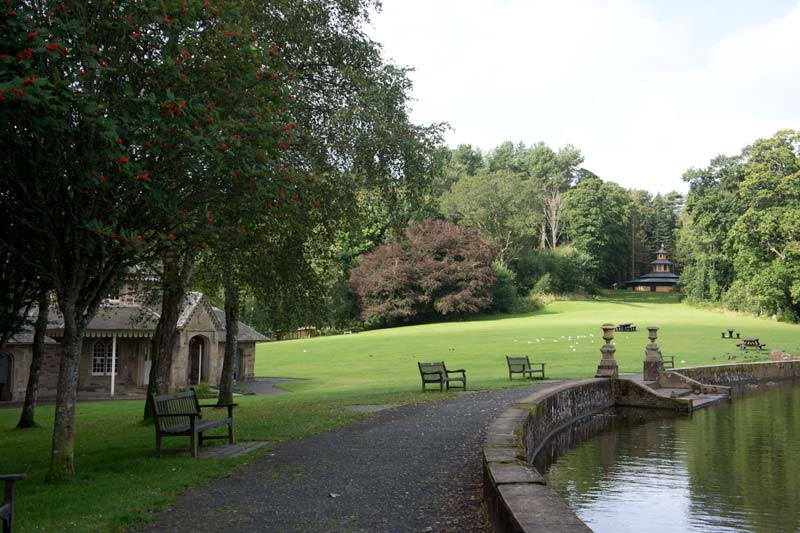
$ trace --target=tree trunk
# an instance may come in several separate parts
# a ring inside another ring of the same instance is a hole
[[[48,322],[48,315],[50,299],[50,295],[49,291],[43,291],[39,298],[38,305],[38,317],[35,325],[31,364],[24,403],[17,428],[30,428],[35,426],[35,409],[38,396],[38,389],[44,355],[46,330]]]
[[[144,416],[146,420],[153,418],[153,408],[151,394],[158,395],[168,393],[170,386],[174,341],[174,337],[181,308],[191,276],[194,263],[194,254],[190,251],[185,251],[182,260],[179,254],[173,251],[167,251],[163,258],[163,271],[162,284],[163,290],[161,312],[152,343],[152,360]]]
[[[238,345],[238,324],[239,302],[239,292],[231,269],[225,269],[223,273],[223,282],[225,301],[226,333],[224,358],[220,381],[218,403],[223,404],[233,402],[233,384],[234,362]]]
[[[635,221],[635,215],[631,214],[631,250],[630,265],[629,280],[637,277],[635,273],[635,258],[636,254],[635,247],[635,232],[636,228]]]
[[[545,207],[544,210],[544,216],[542,224],[540,228],[540,240],[539,249],[545,249],[546,245],[546,239],[547,217],[547,212]]]
[[[69,300],[66,305],[60,306],[64,322],[64,333],[58,380],[52,446],[51,465],[47,476],[47,480],[58,480],[72,477],[75,471],[74,466],[74,415],[78,381],[83,332],[86,321],[78,319],[75,303]]]

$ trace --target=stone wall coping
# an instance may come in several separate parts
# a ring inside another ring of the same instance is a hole
[[[565,390],[590,384],[607,381],[609,378],[591,378],[583,380],[571,381],[536,391],[529,395],[521,399],[511,406],[512,410],[515,406],[529,407],[525,404],[537,404],[548,397],[556,395]]]
[[[585,533],[591,531],[566,504],[561,496],[547,485],[541,473],[526,460],[524,437],[525,429],[531,418],[531,411],[543,402],[568,390],[608,382],[608,378],[591,378],[582,380],[566,382],[542,389],[522,398],[498,415],[489,426],[483,443],[484,483],[485,500],[497,531],[571,533],[576,532]]]
[[[685,370],[695,370],[717,368],[735,367],[748,365],[760,366],[758,365],[769,366],[779,364],[784,364],[789,363],[800,364],[800,360],[796,360],[786,359],[788,360],[774,361],[744,361],[732,363],[725,363],[714,365],[709,365],[687,366],[675,368],[674,371],[679,372]]]

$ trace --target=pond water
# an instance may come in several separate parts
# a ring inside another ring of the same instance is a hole
[[[587,525],[597,532],[800,532],[800,385],[786,382],[738,392],[733,401],[695,412],[691,417],[657,416],[651,411],[621,409],[597,415],[559,434],[537,458],[536,467],[545,472],[548,483],[565,498],[568,504]]]

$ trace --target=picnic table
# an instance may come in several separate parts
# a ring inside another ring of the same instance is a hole
[[[622,323],[615,327],[615,331],[624,332],[635,332],[636,328],[635,324],[631,323]]]
[[[763,349],[767,345],[764,343],[760,343],[760,340],[757,338],[743,338],[741,343],[740,341],[736,346],[743,350],[750,348],[755,348],[759,350]]]
[[[725,331],[721,332],[721,337],[723,338],[727,338],[732,339],[735,330],[733,328],[729,328]],[[736,338],[739,339],[740,337],[740,333],[736,333]],[[727,330],[727,334],[726,336],[726,332]]]

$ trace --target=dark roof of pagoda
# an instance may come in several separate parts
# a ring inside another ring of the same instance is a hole
[[[669,265],[674,264],[671,261],[664,259],[659,259],[652,261],[651,264],[667,264]]]
[[[663,244],[660,249],[655,253],[658,254],[668,254],[668,251],[664,248]]]
[[[653,272],[644,275],[636,279],[625,282],[626,285],[650,285],[671,286],[676,284],[680,278],[678,275],[670,272]]]

